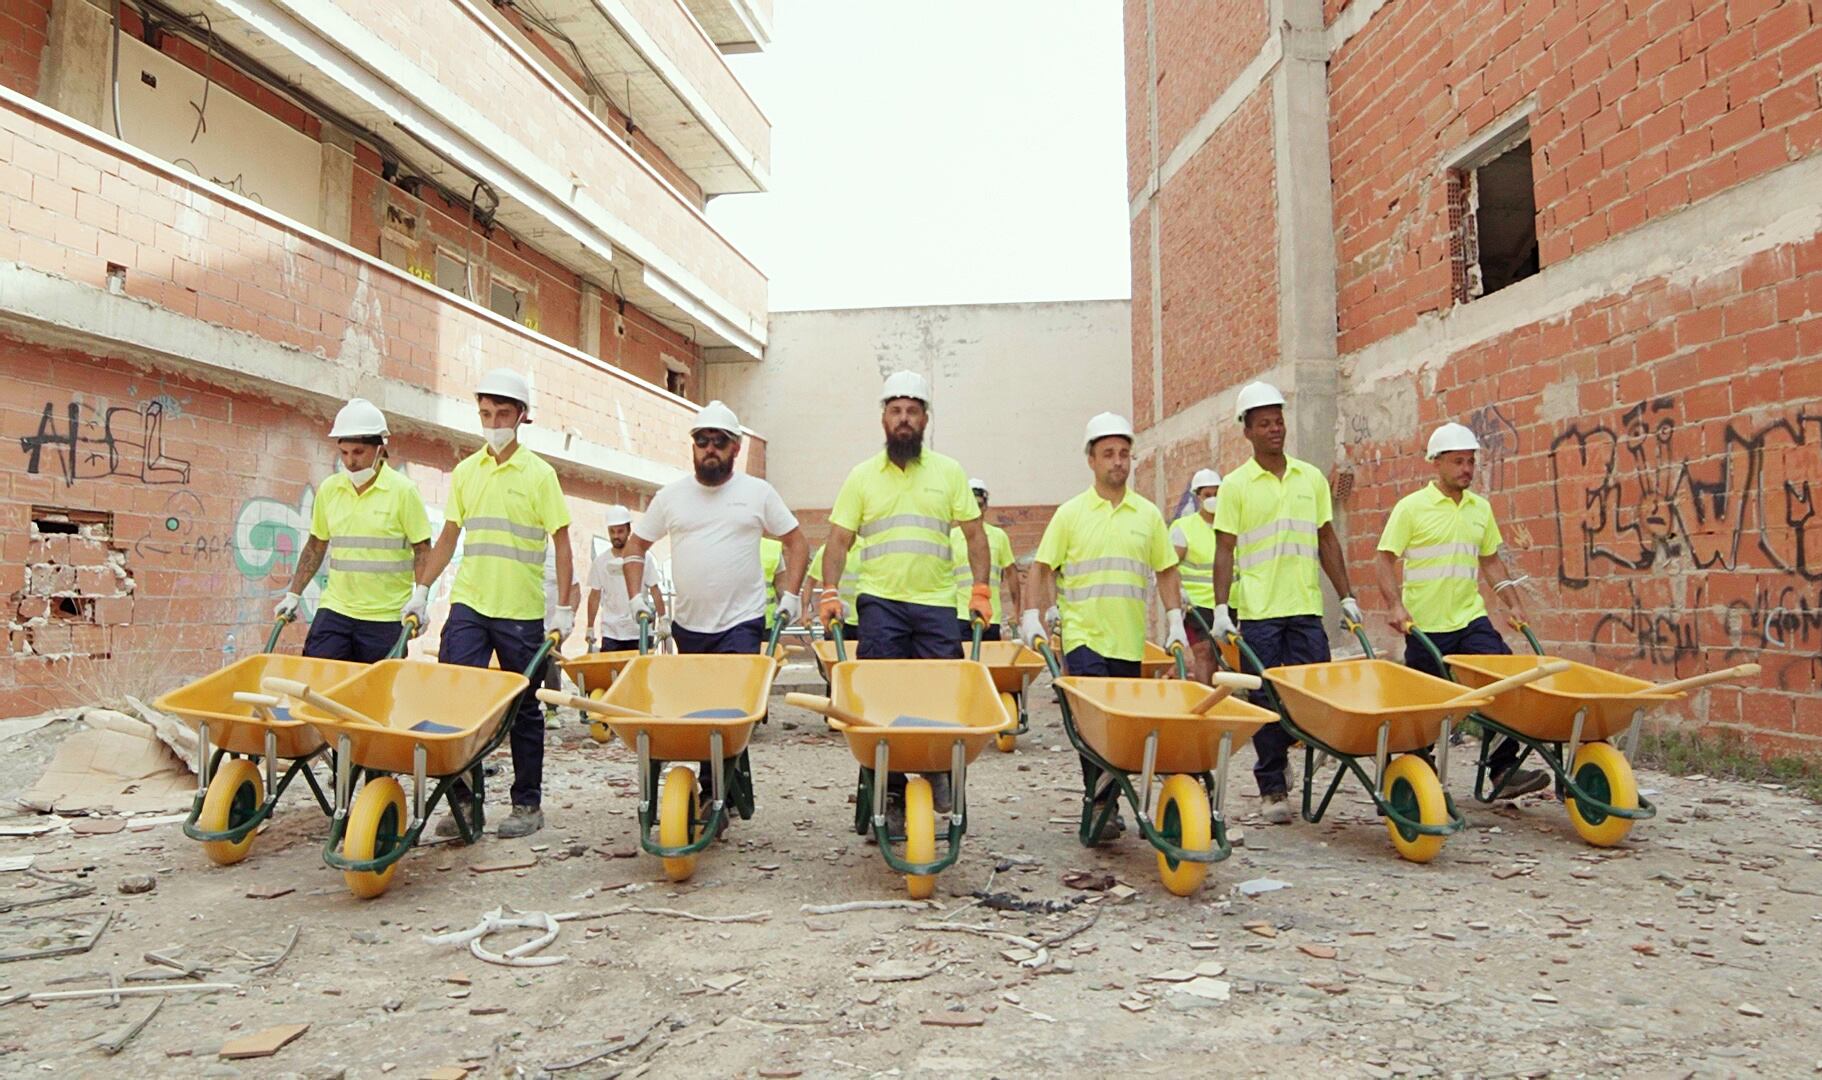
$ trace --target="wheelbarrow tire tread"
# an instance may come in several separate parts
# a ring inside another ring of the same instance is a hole
[[[401,843],[407,822],[406,799],[401,784],[392,775],[370,778],[361,788],[351,806],[342,847],[343,857],[353,860],[369,860],[387,855],[397,843]],[[398,865],[396,861],[379,871],[344,870],[344,880],[352,895],[364,899],[376,897],[387,891]]]
[[[1600,797],[1604,788],[1606,804],[1619,809],[1637,809],[1639,802],[1639,792],[1633,771],[1623,752],[1605,741],[1584,744],[1576,754],[1570,772],[1577,785],[1594,797]],[[1580,806],[1572,794],[1565,801],[1572,824],[1582,839],[1593,846],[1610,847],[1617,845],[1627,836],[1633,823],[1631,819]]]
[[[256,812],[263,801],[263,786],[258,765],[244,758],[224,758],[215,772],[207,789],[197,823],[199,830],[222,833],[233,828]],[[204,853],[216,865],[231,865],[245,859],[258,833],[254,829],[237,842],[224,840],[202,842]]]
[[[1402,812],[1425,825],[1444,826],[1450,821],[1447,799],[1434,770],[1427,761],[1415,754],[1402,754],[1388,765],[1383,782],[1382,797]],[[1427,863],[1439,854],[1446,838],[1441,835],[1414,833],[1407,835],[1389,815],[1386,824],[1391,841],[1400,856],[1411,862]]]
[[[995,746],[998,751],[1004,753],[1010,753],[1015,750],[1017,743],[1017,733],[1015,728],[995,737]],[[1002,692],[999,696],[1003,708],[1007,716],[1013,719],[1016,724],[1019,714],[1018,702],[1010,692]]]
[[[936,858],[936,822],[932,787],[927,779],[920,776],[907,778],[904,794],[905,804],[905,861],[915,864],[933,862]],[[912,899],[927,899],[933,895],[936,880],[934,875],[906,874],[907,891]]]
[[[1175,773],[1164,780],[1154,817],[1154,826],[1170,840],[1185,851],[1204,852],[1210,850],[1212,839],[1212,817],[1206,788],[1195,776]],[[1178,896],[1192,896],[1203,882],[1208,870],[1208,863],[1173,860],[1160,850],[1157,855],[1160,878],[1167,890]]]
[[[606,721],[597,716],[590,716],[589,721],[589,736],[598,744],[610,744],[614,738],[613,732]],[[607,692],[606,688],[599,688],[589,692],[588,697],[593,700],[600,700],[606,697]]]
[[[675,764],[666,772],[661,789],[659,828],[659,844],[665,847],[683,847],[694,841],[696,832],[694,821],[697,779],[694,770],[687,765]],[[664,872],[669,880],[676,882],[688,880],[694,873],[696,859],[694,855],[662,858]]]

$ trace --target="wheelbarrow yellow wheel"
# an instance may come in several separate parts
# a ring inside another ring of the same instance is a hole
[[[241,824],[254,815],[262,804],[263,787],[258,767],[251,761],[240,758],[223,759],[210,781],[196,825],[201,831],[224,832]],[[230,865],[245,859],[254,841],[257,831],[250,831],[239,841],[205,841],[203,851],[211,861],[219,865]]]
[[[696,798],[696,779],[694,771],[686,765],[673,765],[667,772],[662,786],[659,827],[659,843],[666,847],[683,847],[695,840],[694,818]],[[664,872],[670,880],[680,882],[688,879],[693,875],[696,859],[694,855],[662,858]]]
[[[1422,758],[1414,754],[1404,754],[1395,759],[1387,768],[1383,783],[1383,797],[1400,815],[1427,825],[1441,826],[1448,823],[1447,801],[1433,768]],[[1412,862],[1425,863],[1432,860],[1441,850],[1445,836],[1420,833],[1402,826],[1388,815],[1386,822],[1391,841],[1400,856]]]
[[[1571,772],[1577,786],[1593,798],[1619,809],[1636,809],[1638,805],[1638,789],[1632,769],[1621,751],[1606,742],[1596,742],[1581,746],[1574,759]],[[1573,827],[1585,841],[1594,846],[1609,847],[1617,845],[1627,836],[1633,823],[1631,819],[1614,815],[1593,806],[1584,806],[1571,796],[1566,803]]]
[[[905,861],[912,863],[927,863],[935,861],[935,815],[932,789],[929,781],[921,777],[907,778],[904,794],[905,804]],[[906,874],[906,882],[909,895],[914,899],[926,899],[933,895],[936,879],[934,875]]]
[[[1171,842],[1187,852],[1206,852],[1211,848],[1212,822],[1207,792],[1195,776],[1176,774],[1165,779],[1154,818],[1154,826]],[[1172,859],[1160,850],[1157,855],[1160,878],[1167,890],[1178,896],[1191,896],[1205,879],[1208,863]]]
[[[1016,730],[1010,730],[995,737],[996,748],[1003,753],[1013,752],[1017,743],[1017,737]],[[1019,714],[1018,703],[1012,694],[1008,692],[1001,692],[1000,701],[1007,716],[1013,719],[1015,723]]]
[[[602,719],[595,717],[589,723],[589,735],[595,742],[603,744],[610,743],[614,737],[611,727]],[[588,697],[593,700],[602,700],[608,692],[604,689],[597,689],[589,692]]]
[[[351,806],[342,848],[343,856],[351,860],[370,860],[390,854],[402,842],[407,822],[405,795],[399,782],[389,775],[368,780],[362,787]],[[353,895],[363,899],[376,897],[387,891],[397,866],[396,861],[380,871],[344,870],[344,880]]]

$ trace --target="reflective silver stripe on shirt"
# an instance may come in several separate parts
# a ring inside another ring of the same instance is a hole
[[[1266,563],[1282,556],[1301,556],[1311,558],[1317,557],[1318,552],[1315,544],[1306,541],[1299,537],[1282,537],[1270,547],[1257,550],[1241,556],[1236,560],[1236,568],[1242,570]]]
[[[463,528],[472,529],[503,531],[522,539],[543,541],[547,535],[546,531],[538,526],[517,524],[505,518],[491,517],[470,517],[464,521]],[[538,561],[543,561],[541,552]]]
[[[543,550],[531,550],[515,548],[508,545],[487,543],[466,543],[463,549],[464,557],[497,557],[542,567],[545,558]]]
[[[1113,598],[1134,600],[1143,603],[1146,599],[1146,592],[1142,586],[1120,584],[1099,584],[1061,590],[1065,602],[1078,603],[1091,600]]]
[[[332,572],[363,573],[411,574],[413,568],[411,561],[392,561],[341,559],[331,557],[328,561],[328,567]]]
[[[1181,560],[1178,567],[1183,570],[1194,571],[1207,571],[1212,570],[1213,564],[1209,563],[1194,562],[1187,560]]]
[[[339,549],[409,549],[412,545],[401,537],[339,536],[329,539],[329,547],[331,551]]]
[[[949,522],[927,516],[912,514],[896,514],[861,525],[858,534],[863,539],[893,529],[910,527],[927,529],[947,535],[951,527]]]
[[[1315,536],[1318,532],[1318,527],[1314,522],[1300,519],[1280,518],[1240,534],[1236,540],[1236,546],[1242,546],[1263,541],[1282,531],[1290,531]]]
[[[1459,555],[1479,559],[1479,545],[1466,542],[1447,543],[1408,548],[1403,555],[1407,559],[1421,559],[1446,557]]]
[[[1404,578],[1407,584],[1431,580],[1450,579],[1462,579],[1473,581],[1478,577],[1478,567],[1457,563],[1447,563],[1407,569]]]
[[[1100,572],[1125,572],[1142,575],[1149,571],[1149,567],[1140,560],[1122,557],[1103,557],[1064,564],[1063,571],[1065,578],[1069,577]]]
[[[861,561],[870,561],[876,558],[898,554],[912,554],[930,556],[948,561],[951,557],[951,550],[948,544],[906,539],[869,544],[861,554]]]

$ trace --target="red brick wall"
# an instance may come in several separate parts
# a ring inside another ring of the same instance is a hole
[[[1804,0],[1714,0],[1579,4],[1563,0],[1525,0],[1513,4],[1452,4],[1450,17],[1438,18],[1434,5],[1389,4],[1330,61],[1331,146],[1337,240],[1340,346],[1347,353],[1411,325],[1419,315],[1450,304],[1449,248],[1440,157],[1535,93],[1532,135],[1541,263],[1544,267],[1822,147],[1822,111],[1818,111],[1818,68],[1822,66],[1822,9]]]
[[[48,42],[47,31],[52,0],[0,0],[0,83],[17,88],[20,93],[30,96],[37,95],[43,54]]]
[[[1258,52],[1266,39],[1268,0],[1227,0],[1214,9],[1204,0],[1158,0],[1155,6],[1160,157],[1166,156]],[[1139,38],[1141,64],[1144,56],[1143,4],[1136,25]]]

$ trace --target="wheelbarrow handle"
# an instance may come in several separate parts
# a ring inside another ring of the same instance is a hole
[[[785,703],[823,715],[832,729],[844,730],[850,727],[864,727],[868,726],[864,719],[835,705],[830,697],[796,692],[790,692],[785,695]]]
[[[383,728],[387,725],[319,693],[300,681],[269,676],[262,679],[261,688],[267,693],[290,697],[304,702],[348,722]]]
[[[1546,662],[1530,669],[1495,681],[1478,688],[1467,690],[1439,704],[1443,706],[1453,706],[1473,700],[1492,697],[1505,691],[1570,669],[1572,665],[1568,661],[1556,660]]]
[[[572,707],[582,711],[623,718],[652,719],[655,714],[560,691],[541,688],[534,693],[537,700],[547,705]]]
[[[1671,682],[1655,685],[1642,692],[1653,694],[1680,692],[1717,683],[1739,680],[1758,675],[1762,667],[1756,663],[1746,663],[1722,670]]]

